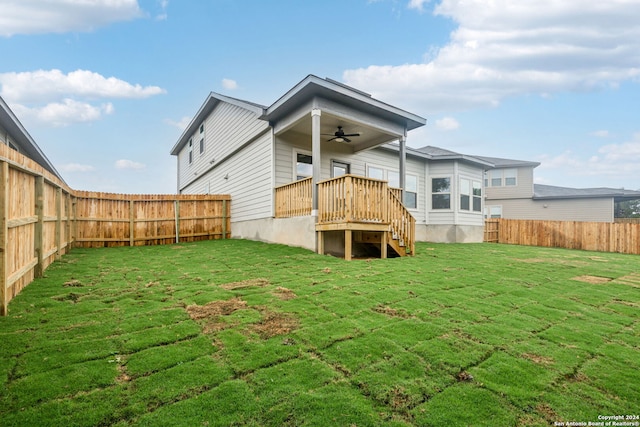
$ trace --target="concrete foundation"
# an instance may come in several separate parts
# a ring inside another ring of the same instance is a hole
[[[434,225],[416,224],[416,241],[440,243],[479,243],[483,242],[484,236],[484,226],[449,225]]]
[[[238,222],[232,222],[231,227],[231,232],[232,238],[238,238],[261,241],[272,243],[276,243],[305,248],[314,251],[316,250],[315,218],[311,216],[301,216],[290,218],[266,218],[262,219]]]

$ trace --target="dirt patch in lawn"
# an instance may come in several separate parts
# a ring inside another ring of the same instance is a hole
[[[606,277],[594,276],[588,275],[584,275],[582,276],[577,276],[572,278],[572,280],[574,280],[592,284],[602,284],[607,283],[612,281],[613,279]]]
[[[374,313],[375,312],[386,315],[390,317],[409,318],[410,316],[409,314],[402,310],[398,310],[387,306],[381,305],[379,305],[373,308]]]
[[[615,279],[615,282],[618,283],[625,284],[633,287],[640,288],[640,273],[632,273],[632,274]]]
[[[287,288],[283,287],[277,287],[273,294],[282,300],[290,300],[296,298],[297,296],[294,292]]]
[[[545,403],[541,403],[536,406],[536,412],[537,412],[548,421],[553,422],[558,420],[558,416],[551,406]]]
[[[550,365],[556,362],[552,358],[529,353],[524,353],[520,356],[523,358],[531,361],[537,364],[546,365]]]
[[[266,339],[281,335],[287,334],[294,330],[298,327],[298,321],[293,317],[285,313],[278,313],[267,310],[262,311],[263,318],[260,322],[256,323],[251,326],[251,330],[259,335],[261,338]]]
[[[262,278],[258,278],[254,279],[249,279],[241,281],[228,283],[220,285],[220,287],[226,290],[234,290],[247,288],[252,287],[263,287],[269,285],[269,280]]]
[[[239,298],[235,298],[228,300],[214,301],[206,304],[205,306],[193,305],[187,306],[186,309],[191,318],[195,320],[217,318],[224,315],[228,315],[238,310],[247,308],[247,303]]]
[[[236,324],[225,321],[224,316],[227,316],[239,310],[256,309],[261,312],[262,318],[260,321],[248,325],[248,331],[258,334],[261,338],[266,339],[276,336],[286,334],[297,328],[298,324],[297,319],[290,315],[285,313],[277,313],[271,311],[265,307],[248,307],[246,301],[239,298],[235,298],[228,300],[213,301],[202,306],[196,305],[187,306],[186,309],[191,319],[202,322],[204,326],[203,328],[205,333],[211,333],[235,326]]]

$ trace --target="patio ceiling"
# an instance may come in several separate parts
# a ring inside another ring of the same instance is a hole
[[[337,116],[323,110],[321,118],[321,143],[323,147],[332,145],[335,146],[350,147],[353,153],[371,148],[386,143],[396,141],[399,137],[399,135],[383,131],[377,128],[352,119]],[[311,145],[312,137],[311,131],[312,127],[310,114],[306,114],[277,135],[290,140],[305,141]],[[337,130],[338,126],[342,126],[343,130],[346,134],[356,133],[360,133],[360,136],[347,137],[351,142],[346,142],[329,141]]]

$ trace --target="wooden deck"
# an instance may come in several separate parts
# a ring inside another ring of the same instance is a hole
[[[387,258],[390,248],[397,256],[406,256],[414,253],[415,243],[415,220],[401,202],[398,196],[400,191],[389,187],[387,182],[353,175],[345,175],[340,177],[318,182],[318,221],[316,225],[318,253],[325,253],[325,239],[328,232],[344,231],[344,259],[351,259],[354,243],[372,245],[379,248],[381,258]],[[311,214],[311,180],[307,179],[276,188],[276,217],[286,217]]]

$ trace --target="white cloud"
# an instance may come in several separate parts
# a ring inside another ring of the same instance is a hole
[[[114,77],[105,77],[98,73],[85,70],[76,70],[66,74],[59,70],[39,70],[31,72],[16,72],[0,73],[0,94],[7,102],[11,103],[13,109],[27,117],[34,118],[43,123],[49,123],[55,126],[63,126],[72,123],[93,121],[99,119],[106,114],[112,114],[114,110],[113,104],[108,102],[97,105],[95,99],[134,98],[146,98],[151,96],[165,93],[165,90],[157,86],[142,86],[138,84],[132,84]]]
[[[63,33],[73,31],[88,31],[117,22],[130,20],[144,16],[136,0],[1,0],[0,4],[2,11],[0,15],[0,35],[8,37],[17,34]]]
[[[148,86],[144,87],[138,84],[133,85],[123,80],[113,77],[105,77],[98,73],[85,70],[77,70],[64,74],[61,70],[54,69],[50,70],[39,70],[31,72],[16,72],[0,73],[1,94],[4,99],[16,102],[44,102],[64,97],[77,96],[93,98],[144,98],[165,93],[165,90],[157,86]]]
[[[94,166],[75,163],[68,163],[70,164],[65,164],[60,166],[59,169],[63,172],[67,172],[71,173],[76,172],[90,172],[95,170]]]
[[[166,123],[172,126],[176,127],[182,131],[186,129],[190,122],[191,122],[192,118],[187,116],[183,116],[179,121],[175,121],[170,119],[165,119],[165,123]]]
[[[436,128],[441,130],[448,131],[455,130],[459,128],[460,126],[459,122],[455,119],[451,117],[444,117],[444,118],[436,120],[435,122]]]
[[[57,127],[66,126],[73,123],[78,123],[94,121],[99,119],[106,114],[111,114],[115,111],[112,103],[107,103],[97,106],[67,98],[59,102],[50,103],[42,107],[35,107],[31,108],[20,104],[15,104],[11,107],[19,116],[34,120],[43,123],[47,123]]]
[[[345,83],[369,92],[380,99],[425,113],[466,109],[481,106],[496,106],[507,97],[525,94],[536,94],[542,96],[564,91],[580,91],[615,86],[621,82],[640,79],[640,29],[636,17],[640,15],[640,1],[585,2],[581,0],[547,0],[520,2],[509,0],[441,0],[435,7],[434,14],[454,20],[459,26],[450,36],[450,42],[435,52],[429,52],[428,41],[425,39],[425,63],[397,65],[373,65],[366,68],[347,70],[342,74]]]
[[[545,155],[540,157],[540,169],[554,169],[561,170],[570,176],[588,176],[599,177],[603,179],[617,179],[623,182],[638,182],[638,164],[640,164],[640,133],[636,133],[630,141],[617,144],[609,144],[599,147],[596,153],[584,151],[580,155],[569,151],[553,156]],[[631,184],[630,188],[635,186]]]
[[[224,88],[230,90],[234,90],[238,88],[237,82],[236,81],[231,79],[223,78],[222,80],[222,84]]]
[[[609,131],[605,130],[599,130],[592,132],[590,135],[597,137],[604,138],[606,138],[610,136],[610,135]]]
[[[429,2],[431,0],[410,0],[408,6],[409,9],[415,9],[421,12],[423,12],[424,8],[424,4]]]
[[[140,170],[146,168],[145,164],[125,159],[120,159],[115,162],[115,168],[119,169],[123,169]]]
[[[158,2],[161,10],[156,16],[155,19],[159,21],[163,21],[168,19],[167,9],[168,7],[169,1],[167,0],[159,0]]]

